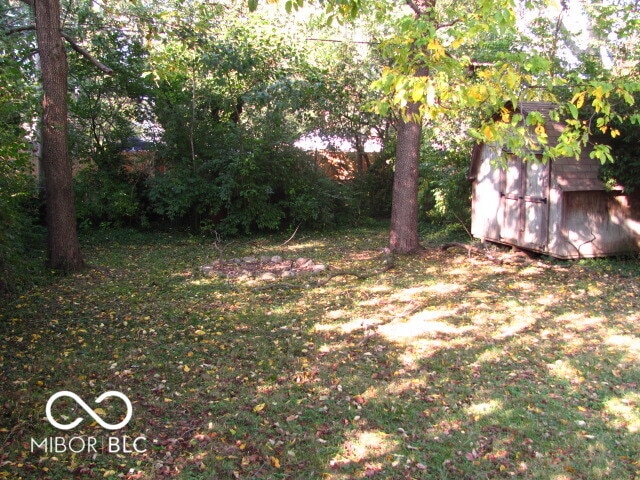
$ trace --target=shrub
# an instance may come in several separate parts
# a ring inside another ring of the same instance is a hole
[[[90,167],[80,171],[74,178],[74,186],[76,198],[76,214],[81,227],[115,226],[119,227],[128,226],[139,226],[144,224],[146,213],[143,207],[143,193],[144,177],[138,174],[129,174]]]
[[[227,150],[223,156],[220,152],[194,169],[180,164],[169,169],[167,173],[150,179],[149,196],[155,213],[167,219],[197,230],[204,226],[209,230],[214,229],[225,235],[245,234],[257,231],[274,231],[292,225],[304,224],[308,226],[323,227],[334,225],[350,212],[349,197],[342,188],[329,180],[299,151],[291,147],[281,146],[266,148],[254,141],[253,148],[242,151]]]
[[[362,216],[378,219],[381,218],[388,218],[391,213],[392,194],[393,184],[393,163],[387,154],[386,155],[376,156],[375,160],[368,170],[354,179],[353,184],[354,193],[356,197],[358,210]]]
[[[421,183],[419,195],[423,220],[435,223],[453,223],[460,222],[466,226],[470,221],[470,202],[471,188],[470,183],[466,178],[468,167],[470,147],[463,144],[450,147],[446,150],[429,147],[423,149],[420,170]]]
[[[24,150],[16,148],[19,144],[4,144],[0,143],[0,292],[14,291],[22,285],[29,283],[31,274],[39,266],[33,251],[43,250],[37,247],[37,242],[42,239],[41,230],[37,225],[38,207],[38,198],[35,179],[28,171],[30,166],[28,157],[24,155]]]

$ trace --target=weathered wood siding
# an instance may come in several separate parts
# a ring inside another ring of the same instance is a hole
[[[589,157],[589,150],[584,150],[579,160],[572,158],[560,158],[546,164],[524,161],[512,155],[502,168],[500,146],[480,145],[473,150],[469,178],[472,182],[472,234],[477,238],[498,242],[545,253],[555,257],[568,259],[612,255],[640,251],[640,200],[606,191],[599,177],[599,162]],[[552,121],[549,114],[556,106],[550,103],[522,102],[518,107],[523,116],[532,111],[540,112],[546,119],[545,127],[550,145],[555,145],[564,128],[564,124]]]
[[[498,219],[500,206],[500,184],[501,170],[493,163],[498,161],[499,150],[485,144],[477,147],[474,153],[475,163],[472,167],[474,177],[472,185],[472,235],[483,240],[499,241],[501,227]]]
[[[564,158],[547,164],[523,162],[514,157],[502,169],[499,161],[500,149],[483,144],[475,153],[470,174],[472,181],[472,234],[477,238],[519,247],[548,254],[557,258],[570,259],[615,255],[640,251],[640,199],[606,191],[598,176],[599,164],[587,155],[579,160]]]
[[[554,240],[550,247],[550,253],[555,257],[568,259],[598,257],[628,253],[638,251],[640,244],[640,224],[638,220],[638,209],[631,206],[627,196],[599,190],[601,191],[568,191],[562,193],[562,214]]]

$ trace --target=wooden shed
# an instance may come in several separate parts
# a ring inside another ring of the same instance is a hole
[[[589,158],[589,151],[583,151],[581,158],[559,158],[547,163],[526,161],[506,152],[498,145],[480,144],[473,151],[469,175],[472,185],[472,234],[477,238],[544,253],[557,258],[572,259],[640,252],[640,206],[632,199],[620,192],[607,191],[599,176],[599,160]],[[565,125],[550,120],[548,113],[556,106],[550,103],[528,102],[517,106],[524,117],[531,111],[541,112],[545,119],[545,127],[550,146],[556,142]],[[500,160],[503,153],[508,153],[506,163]]]

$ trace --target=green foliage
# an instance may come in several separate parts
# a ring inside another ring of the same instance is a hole
[[[198,229],[203,226],[210,230],[214,229],[225,235],[275,230],[291,225],[303,224],[313,227],[322,227],[334,225],[349,212],[348,200],[340,186],[332,182],[314,167],[304,154],[292,148],[262,148],[256,143],[256,148],[248,151],[211,158],[195,171],[185,168],[173,168],[163,175],[157,175],[149,180],[150,187],[149,196],[155,213],[172,221]]]
[[[4,125],[0,124],[0,151],[0,292],[17,290],[22,285],[30,283],[30,275],[35,266],[34,261],[39,257],[33,253],[42,250],[37,245],[42,233],[36,225],[39,202],[34,178],[28,171],[31,159],[24,155],[24,145],[21,145],[19,139],[14,139],[13,143],[4,143],[7,139],[3,131]]]
[[[358,204],[358,209],[361,216],[377,219],[384,218],[389,218],[391,211],[391,205],[393,182],[393,160],[385,151],[380,155],[376,156],[375,160],[368,170],[355,178],[352,185]]]
[[[423,146],[421,154],[420,176],[421,180],[419,196],[423,214],[426,221],[436,223],[461,223],[467,226],[470,222],[470,197],[471,193],[470,184],[466,177],[468,169],[471,147],[470,142],[463,142],[442,148],[428,144]]]
[[[619,133],[613,138],[607,138],[603,135],[598,141],[607,142],[611,149],[614,161],[607,163],[601,167],[601,174],[606,182],[611,185],[622,185],[627,193],[637,192],[640,187],[640,125],[622,120],[637,112],[637,102],[640,102],[640,94],[636,93],[633,101],[618,105],[617,110],[621,118],[610,126]]]
[[[14,290],[30,282],[30,275],[34,268],[34,261],[39,257],[33,253],[41,250],[36,245],[40,238],[40,231],[36,225],[38,201],[36,180],[33,174],[35,158],[32,154],[32,147],[26,139],[27,133],[23,126],[30,120],[29,115],[33,113],[32,91],[29,83],[22,74],[18,59],[14,57],[16,45],[0,35],[0,48],[6,55],[0,56],[0,292]]]
[[[146,222],[142,188],[144,179],[142,175],[136,174],[129,174],[96,168],[85,168],[74,177],[74,186],[76,198],[76,214],[81,227],[134,226],[143,226]]]

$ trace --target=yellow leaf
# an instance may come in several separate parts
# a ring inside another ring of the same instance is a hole
[[[592,93],[594,97],[598,100],[600,100],[605,96],[605,92],[602,86],[600,85],[598,85],[593,91]]]
[[[571,101],[578,109],[582,107],[584,103],[585,95],[586,97],[586,92],[582,91],[584,92],[579,92],[575,94]]]
[[[425,91],[424,86],[416,86],[412,92],[412,98],[413,102],[418,102],[424,97],[424,93]]]
[[[438,39],[431,39],[427,45],[427,49],[433,51],[433,55],[435,60],[437,60],[444,56],[445,56],[445,50],[443,46]]]
[[[271,458],[270,456],[271,464],[276,468],[280,468],[280,463],[278,458],[272,456]]]
[[[261,411],[265,408],[266,404],[264,403],[262,403],[257,405],[253,408],[253,412],[257,413]]]
[[[104,409],[100,407],[93,410],[97,414],[101,415],[105,415],[106,413]]]
[[[494,137],[494,135],[493,130],[490,125],[485,125],[482,132],[483,132],[484,137],[488,140],[492,140]]]
[[[458,48],[464,43],[462,38],[458,38],[451,43],[451,47],[454,49],[456,49]]]
[[[184,372],[189,372],[190,370],[190,368],[186,365],[185,364],[183,368]]]

